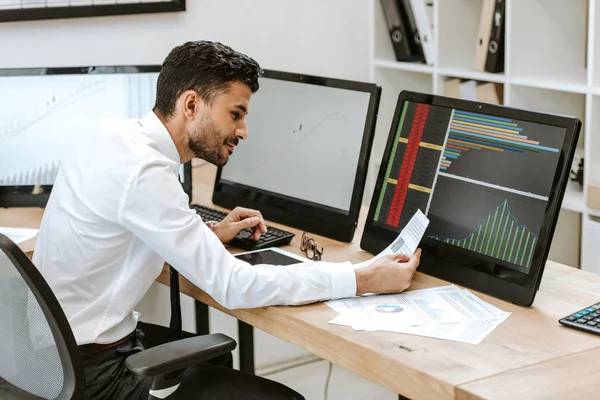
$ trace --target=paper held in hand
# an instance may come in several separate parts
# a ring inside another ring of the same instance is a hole
[[[419,208],[395,240],[386,248],[374,257],[366,261],[359,264],[355,264],[355,269],[366,267],[378,259],[385,256],[393,254],[404,254],[408,256],[412,255],[416,250],[429,223],[429,219],[425,216]]]

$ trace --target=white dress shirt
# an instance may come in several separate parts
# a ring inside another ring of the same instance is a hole
[[[250,308],[271,305],[296,305],[333,298],[350,297],[356,294],[355,271],[350,263],[307,262],[306,266],[252,266],[233,257],[211,230],[188,205],[189,199],[183,190],[178,177],[180,162],[176,147],[162,122],[151,112],[142,119],[113,122],[99,132],[83,140],[72,154],[63,160],[42,220],[33,260],[56,295],[69,321],[78,344],[115,342],[135,330],[139,314],[133,310],[160,274],[165,261],[226,308]]]

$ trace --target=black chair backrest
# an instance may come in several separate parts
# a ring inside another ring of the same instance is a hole
[[[85,378],[75,339],[67,319],[57,299],[41,274],[24,252],[6,236],[0,234],[0,399],[42,398],[47,399],[79,399],[82,394]]]

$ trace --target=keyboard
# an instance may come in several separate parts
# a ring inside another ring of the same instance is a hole
[[[568,327],[595,334],[600,336],[600,302],[599,302],[560,319],[558,322]]]
[[[229,244],[246,250],[256,250],[269,247],[283,246],[289,244],[295,235],[294,233],[283,230],[267,225],[267,231],[261,235],[258,241],[254,240],[251,235],[251,229],[247,229],[240,231],[236,237],[229,242]],[[205,222],[210,221],[216,221],[218,222],[225,218],[228,214],[219,210],[196,204],[191,204],[190,208],[194,209],[201,217]]]

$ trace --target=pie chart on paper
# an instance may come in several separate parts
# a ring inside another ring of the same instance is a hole
[[[403,307],[399,305],[395,304],[382,304],[384,305],[379,305],[375,307],[375,311],[382,313],[397,313],[403,311]]]

